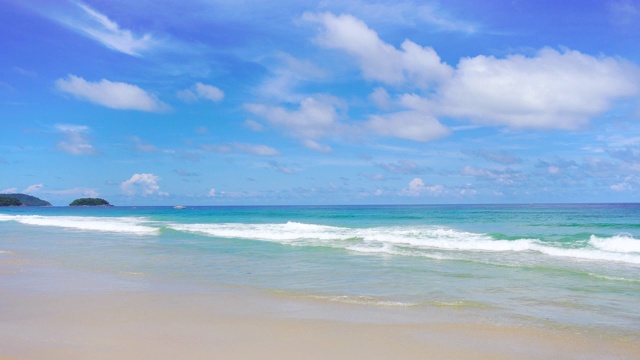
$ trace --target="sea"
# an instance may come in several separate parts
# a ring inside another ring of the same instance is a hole
[[[181,285],[204,288],[224,286],[274,293],[287,298],[351,304],[361,308],[400,309],[410,314],[432,313],[440,310],[499,324],[563,328],[640,338],[640,204],[526,204],[518,205],[316,206],[228,206],[175,208],[171,207],[16,207],[0,209],[0,263],[19,257],[82,273],[109,274],[138,285],[145,279],[179,289]]]

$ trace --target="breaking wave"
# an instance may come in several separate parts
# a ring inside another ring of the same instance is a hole
[[[0,221],[14,221],[22,224],[40,226],[60,227],[65,228],[87,231],[92,231],[135,234],[138,235],[155,235],[159,234],[160,228],[144,225],[148,221],[144,218],[136,217],[93,217],[71,216],[52,216],[30,215],[0,215]]]
[[[212,224],[166,224],[168,228],[178,231],[208,235],[214,237],[244,239],[266,241],[295,246],[320,246],[346,249],[354,252],[399,255],[424,256],[437,259],[452,258],[446,254],[457,252],[488,252],[492,253],[509,252],[519,253],[524,252],[535,252],[549,256],[601,261],[615,261],[636,264],[640,264],[640,241],[629,235],[622,234],[607,238],[602,238],[592,235],[589,240],[574,244],[569,248],[564,244],[527,238],[511,240],[497,239],[487,234],[468,232],[433,226],[412,226],[357,228],[340,227],[292,222],[278,224],[256,224],[234,223]]]

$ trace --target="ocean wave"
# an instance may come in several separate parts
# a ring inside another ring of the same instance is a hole
[[[536,238],[500,239],[487,234],[462,231],[449,228],[433,226],[398,226],[363,228],[352,228],[291,222],[264,224],[227,223],[215,224],[166,224],[167,228],[179,231],[202,234],[215,237],[244,239],[266,241],[295,246],[317,246],[339,248],[360,253],[403,256],[420,256],[435,259],[465,259],[464,253],[502,253],[506,252],[517,253],[531,252],[553,257],[600,261],[614,261],[635,264],[640,264],[639,241],[627,235],[619,235],[608,238],[600,238],[592,235],[590,239],[584,239],[580,248],[569,248],[558,242],[546,242]]]
[[[23,224],[29,225],[59,227],[87,231],[92,231],[122,233],[126,233],[140,235],[157,235],[160,230],[154,227],[143,225],[148,220],[138,217],[93,217],[71,216],[52,216],[30,215],[0,215],[0,221],[14,221]]]
[[[622,253],[640,253],[640,240],[636,239],[630,234],[623,233],[609,238],[603,238],[591,235],[589,242],[591,245],[600,250],[611,252]]]

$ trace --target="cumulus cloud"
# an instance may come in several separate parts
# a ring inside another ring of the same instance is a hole
[[[354,56],[359,61],[364,77],[369,80],[380,81],[385,83],[398,85],[410,80],[423,87],[435,82],[439,82],[448,78],[452,71],[451,67],[442,62],[440,58],[432,48],[423,47],[408,40],[403,41],[400,50],[381,40],[376,32],[359,19],[349,15],[335,15],[331,13],[323,13],[319,14],[307,13],[302,16],[305,21],[321,24],[322,30],[316,39],[317,43],[324,47],[342,50]]]
[[[69,11],[62,14],[51,14],[50,17],[82,35],[90,38],[113,50],[134,56],[140,56],[143,52],[157,47],[158,43],[150,34],[144,34],[138,35],[129,30],[121,28],[117,23],[98,11],[81,2],[71,2],[76,7],[68,8]]]
[[[439,196],[445,194],[446,190],[443,185],[438,185],[426,186],[421,178],[415,178],[408,183],[408,188],[403,189],[400,194],[404,196],[418,196],[422,195],[435,196]]]
[[[389,94],[385,89],[381,87],[378,87],[374,89],[374,90],[369,96],[370,99],[381,109],[387,109],[391,107],[391,99]]]
[[[181,99],[186,102],[194,102],[201,99],[208,100],[213,102],[217,102],[221,101],[224,97],[224,92],[217,87],[210,85],[205,84],[198,82],[190,88],[182,90],[177,92],[177,96]]]
[[[160,191],[160,188],[158,184],[159,177],[153,174],[149,173],[142,173],[140,174],[136,173],[127,180],[121,183],[120,186],[121,190],[126,194],[131,196],[135,195],[139,193],[143,196],[153,195],[154,194],[158,195],[167,196],[168,193]]]
[[[155,97],[137,86],[121,82],[113,82],[103,79],[98,82],[90,82],[80,77],[71,74],[64,78],[57,79],[55,83],[57,88],[62,91],[70,94],[79,99],[91,102],[100,105],[115,109],[124,110],[135,110],[151,112],[156,112],[165,110],[169,107],[160,101]]]
[[[214,197],[218,194],[216,194],[216,190],[215,188],[211,188],[209,191],[207,196],[210,197]]]
[[[18,188],[12,187],[11,188],[7,188],[0,191],[0,194],[15,193],[18,191]]]
[[[57,144],[57,148],[62,151],[75,155],[92,155],[96,153],[95,149],[89,141],[88,134],[90,130],[87,126],[66,124],[57,124],[55,127],[57,132],[59,132],[65,138]]]
[[[301,140],[303,144],[313,150],[320,151],[327,150],[312,140],[325,136],[339,134],[342,130],[342,126],[338,120],[338,115],[335,106],[325,99],[319,99],[312,97],[308,97],[302,100],[297,110],[291,110],[284,107],[276,106],[269,106],[261,104],[245,104],[246,109],[255,114],[266,118],[272,125],[286,130],[292,136]]]
[[[577,129],[585,126],[594,117],[610,110],[617,101],[638,94],[640,87],[640,71],[638,67],[622,59],[603,56],[593,56],[567,49],[559,50],[544,48],[532,56],[515,54],[501,58],[483,55],[461,59],[455,67],[442,62],[436,50],[405,40],[398,48],[384,41],[361,20],[350,15],[336,15],[329,13],[306,13],[302,20],[321,25],[315,42],[323,47],[342,51],[355,58],[365,79],[405,88],[413,89],[417,92],[404,94],[396,105],[406,108],[396,113],[371,115],[364,126],[367,131],[383,136],[389,136],[416,141],[430,141],[449,135],[451,131],[438,120],[442,118],[454,118],[482,125],[549,130]],[[390,95],[383,88],[376,88],[370,97],[379,107],[389,106]]]
[[[545,48],[532,57],[513,55],[502,59],[489,56],[480,56],[462,59],[458,65],[454,76],[440,87],[435,102],[441,114],[466,119],[483,124],[504,125],[516,128],[561,129],[576,129],[586,124],[590,118],[609,109],[615,100],[636,94],[638,90],[639,71],[636,67],[621,60],[604,57],[598,58],[570,50],[560,52],[553,49]]]

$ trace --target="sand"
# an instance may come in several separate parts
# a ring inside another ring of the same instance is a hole
[[[133,274],[95,274],[52,267],[48,265],[5,261],[0,268],[0,359],[551,359],[640,359],[640,346],[636,339],[590,333],[585,334],[575,329],[504,325],[467,319],[447,309],[435,309],[418,319],[413,317],[414,309],[336,303],[324,300],[300,298],[253,289],[203,286],[181,286]]]

